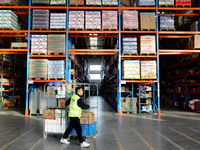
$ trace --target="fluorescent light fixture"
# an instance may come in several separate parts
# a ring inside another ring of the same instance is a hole
[[[90,70],[93,71],[101,71],[101,65],[90,65]]]
[[[90,74],[90,80],[101,80],[101,75],[99,74]]]

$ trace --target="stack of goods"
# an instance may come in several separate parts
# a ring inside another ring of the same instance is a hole
[[[86,0],[86,5],[101,5],[101,0]]]
[[[48,60],[44,59],[30,59],[29,70],[29,78],[47,78],[47,66]]]
[[[155,6],[155,0],[139,0],[139,6]]]
[[[48,53],[65,53],[65,34],[49,34],[48,37]]]
[[[175,30],[175,16],[173,15],[167,15],[161,14],[160,17],[160,30]]]
[[[49,5],[50,0],[32,0],[32,4],[34,5],[35,4],[42,4]]]
[[[157,79],[157,70],[156,61],[154,60],[150,61],[141,61],[141,79]]]
[[[48,29],[49,27],[49,10],[43,9],[34,9],[33,12],[33,21],[32,28],[35,29]]]
[[[58,79],[59,78],[63,78],[61,79],[65,78],[65,72],[64,74],[65,70],[65,64],[64,60],[49,60],[48,63],[48,77],[49,79],[54,78]]]
[[[102,4],[106,6],[117,6],[118,4],[118,0],[102,0]]]
[[[51,0],[50,5],[66,5],[66,0]]]
[[[0,28],[3,29],[7,29],[18,30],[18,17],[17,15],[12,12],[14,11],[8,10],[0,10]]]
[[[200,49],[200,35],[194,35],[190,40],[188,44],[188,49]]]
[[[99,11],[86,11],[85,13],[86,17],[84,18],[86,18],[85,27],[87,29],[101,29],[101,12]]]
[[[123,44],[122,42],[123,46],[123,53],[138,53],[137,48],[137,38],[135,37],[131,37],[133,38],[123,38]]]
[[[168,6],[171,5],[169,6],[174,5],[174,0],[159,0],[159,5],[166,6]]]
[[[156,20],[155,13],[151,13],[149,12],[145,13],[141,12],[140,14],[140,18],[141,30],[156,30]]]
[[[84,4],[84,0],[69,0],[69,5],[74,6],[83,6]]]
[[[102,13],[102,29],[116,29],[117,31],[117,21],[118,23],[117,19],[118,21],[117,16],[117,11],[107,11],[103,10]]]
[[[156,45],[155,36],[147,35],[149,36],[140,36],[140,53],[143,54],[155,54],[156,52]]]
[[[27,42],[11,42],[11,50],[13,48],[17,48],[26,49],[28,47]]]
[[[13,6],[11,5],[15,6],[19,6],[19,0],[1,0],[0,3],[0,5],[4,5],[4,6],[6,5]]]
[[[138,11],[126,10],[124,11],[123,12],[123,29],[138,29],[138,23],[139,25],[138,20]]]
[[[121,106],[122,110],[122,111],[126,112],[124,111],[128,112],[127,111],[129,112],[132,111],[132,97],[126,97],[128,98],[122,97],[121,100],[122,98],[122,103],[121,101],[122,107]]]
[[[130,61],[123,61],[122,68],[122,78],[125,79],[140,79],[140,61],[138,60],[134,60]]]
[[[50,29],[66,29],[66,13],[51,13],[50,16]]]
[[[47,52],[47,35],[32,35],[31,42],[31,53],[36,53],[41,54],[39,53],[46,54]]]
[[[176,7],[177,5],[180,6],[178,5],[182,6],[186,6],[184,5],[189,6],[191,6],[191,0],[175,0]]]
[[[84,11],[69,11],[69,29],[84,29]]]

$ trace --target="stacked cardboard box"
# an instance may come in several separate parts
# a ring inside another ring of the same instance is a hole
[[[4,107],[8,107],[9,108],[13,107],[13,103],[14,104],[12,99],[8,98],[10,99],[4,99],[3,104]]]
[[[48,53],[65,53],[65,34],[49,34],[48,37]]]
[[[66,13],[51,13],[50,16],[50,29],[66,29]]]
[[[117,25],[118,21],[117,16],[117,11],[109,11],[103,10],[102,13],[102,29],[117,29]]]
[[[149,36],[144,35],[146,36],[140,36],[140,53],[143,54],[152,54],[156,53],[156,45],[155,36],[147,35]]]
[[[135,96],[133,100],[134,106],[134,113],[136,114],[138,110],[137,108],[138,98],[136,97]]]
[[[86,5],[101,5],[101,0],[86,0]]]
[[[84,4],[84,0],[69,0],[69,5],[74,6],[83,6]]]
[[[42,4],[49,5],[50,1],[51,0],[32,0],[32,4],[34,5],[37,4]]]
[[[121,100],[122,98],[122,103],[121,101],[122,107],[121,106],[122,110],[123,111],[131,111],[132,109],[132,98],[130,97],[126,98],[122,97]]]
[[[31,42],[31,53],[47,53],[47,35],[32,35]]]
[[[69,11],[69,29],[84,29],[84,11]]]
[[[19,6],[19,0],[1,0],[0,3],[0,5],[7,5],[11,6],[11,5],[15,6]]]
[[[128,10],[124,10],[123,13],[123,29],[138,29],[139,24],[138,21],[138,11]]]
[[[163,5],[166,6],[170,5],[174,5],[174,0],[159,0],[159,5]]]
[[[169,30],[167,29],[174,30],[175,28],[175,16],[173,15],[165,15],[161,14],[160,17],[160,30]]]
[[[49,29],[49,10],[43,9],[34,9],[33,12],[33,21],[32,28],[35,29]]]
[[[141,30],[156,30],[156,20],[155,13],[146,12],[145,14],[145,12],[141,12],[140,15],[140,20]]]
[[[11,42],[11,48],[28,48],[27,42]]]
[[[49,60],[48,63],[48,78],[65,78],[65,64],[64,60]]]
[[[175,0],[175,4],[178,5],[185,6],[183,5],[191,6],[191,0]]]
[[[47,61],[49,60],[43,59],[30,59],[29,72],[29,78],[47,78],[47,64],[48,66]]]
[[[194,35],[190,40],[188,44],[188,49],[200,49],[200,35]]]
[[[130,61],[123,61],[122,66],[122,78],[125,79],[140,79],[140,64],[139,60],[134,60]]]
[[[81,118],[80,119],[80,123],[83,124],[93,124],[95,121],[95,116],[93,112],[82,112]]]
[[[122,42],[123,48],[123,53],[138,53],[137,46],[137,38],[135,37],[131,37],[133,38],[123,38],[123,44]]]
[[[155,6],[155,0],[139,0],[138,3],[139,1],[139,6]]]
[[[50,5],[66,5],[66,0],[51,0],[50,3]]]
[[[106,6],[117,6],[118,4],[118,0],[102,0],[102,4]]]
[[[153,61],[141,61],[141,79],[157,79],[157,65],[155,60],[151,60]]]
[[[85,28],[88,29],[101,29],[101,12],[99,11],[86,11],[85,14],[86,21],[85,22]]]
[[[18,30],[18,17],[17,15],[12,12],[14,11],[8,10],[0,10],[0,28],[3,29],[7,29]]]

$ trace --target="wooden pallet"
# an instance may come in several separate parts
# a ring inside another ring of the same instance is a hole
[[[191,7],[191,5],[174,5],[177,7]]]
[[[65,80],[65,78],[48,78],[48,80]]]
[[[84,31],[84,28],[70,28],[67,30],[72,31]]]
[[[5,28],[1,27],[0,30],[14,30],[10,28]],[[7,34],[7,33],[6,32],[6,34]]]
[[[139,31],[139,29],[133,29],[123,28],[123,31]]]
[[[101,29],[104,31],[117,31],[119,29]]]
[[[156,80],[158,78],[153,78],[149,79],[149,77],[145,77],[147,78],[143,77],[143,79],[141,76],[141,80],[149,81],[152,80]]]
[[[85,5],[83,4],[84,5],[74,4],[69,4],[69,6],[80,6],[80,7]]]
[[[65,30],[67,30],[63,28],[55,29],[51,29],[50,27],[50,30],[54,31]]]
[[[138,53],[122,53],[122,55],[131,55],[129,56],[134,55],[138,55]]]
[[[39,52],[31,52],[31,55],[47,55],[47,53]]]
[[[140,7],[155,7],[155,5],[140,5]]]
[[[28,114],[31,116],[41,116],[42,114],[37,113],[35,114]]]
[[[141,29],[141,31],[156,31],[156,29]]]
[[[165,4],[167,5],[161,4],[163,5],[159,5],[159,7],[175,7],[175,5],[171,5]]]
[[[157,55],[157,53],[141,53],[141,55]]]
[[[48,55],[65,55],[65,53],[48,53]]]
[[[101,29],[86,29],[86,31],[101,31]]]
[[[47,78],[29,78],[29,80],[47,80]]]
[[[176,31],[176,29],[160,29],[160,31]]]
[[[11,47],[11,49],[27,49],[27,47]]]
[[[90,5],[86,4],[87,7],[102,7],[102,5],[92,5],[88,4]]]
[[[32,28],[32,30],[50,30],[47,28]]]
[[[66,6],[66,4],[50,4],[50,6]]]
[[[118,5],[104,5],[102,4],[103,7],[118,7]]]

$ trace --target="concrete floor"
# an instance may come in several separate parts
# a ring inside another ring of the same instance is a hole
[[[200,149],[200,114],[190,112],[172,111],[168,110],[166,111],[162,111],[162,118],[157,118],[159,117],[146,114],[136,115],[123,115],[123,117],[117,116],[111,108],[104,102],[103,98],[99,97],[99,119],[98,123],[99,127],[99,131],[96,139],[88,139],[91,144],[90,148],[85,148],[85,149],[98,150],[149,150],[147,149],[154,150],[174,150],[178,149],[187,150],[196,150]],[[18,112],[12,111],[2,111],[0,114],[0,150],[31,150],[35,149],[42,150],[75,150],[84,149],[80,147],[77,139],[72,139],[70,145],[64,145],[59,142],[61,135],[49,135],[45,141],[43,138],[42,121],[41,117],[33,117],[33,116],[26,118]],[[92,100],[93,102],[97,99],[93,96]]]

